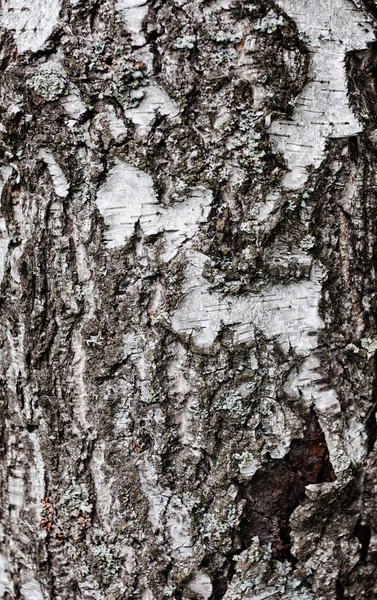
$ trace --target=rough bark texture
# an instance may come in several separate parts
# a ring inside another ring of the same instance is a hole
[[[260,600],[267,598],[302,600],[374,599],[377,595],[377,481],[375,352],[377,348],[376,307],[377,129],[376,51],[377,7],[373,0],[266,0],[255,2],[221,0],[2,0],[0,19],[0,166],[1,178],[0,261],[0,403],[0,598],[31,600]]]

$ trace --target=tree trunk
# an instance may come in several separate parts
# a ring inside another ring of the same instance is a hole
[[[377,127],[376,46],[377,9],[374,0],[268,0],[256,3],[233,0],[3,0],[1,14],[0,158],[1,188],[0,251],[1,429],[0,598],[31,600],[261,600],[265,598],[301,600],[367,599],[377,598],[377,480],[375,354],[377,347],[376,310]]]

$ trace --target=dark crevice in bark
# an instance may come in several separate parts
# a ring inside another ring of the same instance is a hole
[[[351,52],[346,55],[346,66],[350,103],[352,108],[360,120],[366,124],[367,128],[374,128],[377,120],[376,102],[377,88],[376,90],[377,76],[377,43],[371,43],[366,50],[360,50]]]
[[[341,584],[339,580],[336,583],[336,600],[344,600],[345,598],[345,593],[343,585]]]
[[[240,553],[240,550],[231,554],[227,559],[224,566],[222,570],[216,577],[212,582],[213,590],[209,600],[221,600],[226,593],[229,585],[233,578],[235,570],[235,562],[233,557]]]
[[[365,8],[370,15],[377,19],[377,7],[374,1],[375,0],[363,0],[363,4]]]
[[[294,565],[298,561],[291,553],[291,530],[289,522],[292,513],[305,498],[305,489],[306,485],[335,481],[335,475],[330,461],[326,440],[313,408],[309,414],[303,439],[293,440],[288,454],[282,459],[273,459],[253,477],[252,481],[245,485],[238,484],[239,492],[237,500],[245,500],[246,502],[239,527],[238,536],[241,548],[228,554],[223,568],[213,581],[213,591],[210,600],[220,600],[225,594],[235,572],[235,564],[234,557],[251,546],[253,537],[258,536],[262,544],[271,543],[273,558],[280,561],[289,561]]]
[[[357,538],[359,542],[360,546],[360,560],[364,562],[367,558],[371,537],[371,529],[369,525],[364,525],[358,522],[354,530],[354,534]]]
[[[105,382],[106,381],[112,380],[117,373],[129,362],[129,358],[128,357],[120,361],[115,362],[114,364],[110,366],[107,374],[105,375],[98,376],[94,379],[99,385]]]
[[[53,565],[53,554],[51,548],[51,542],[50,535],[46,535],[44,539],[45,551],[45,562],[44,566],[47,573],[48,583],[46,582],[48,586],[50,592],[51,598],[55,598],[55,581]],[[46,471],[44,474],[44,485],[46,497],[50,496],[48,492],[50,485],[50,479]],[[42,526],[42,523],[39,524]]]
[[[366,422],[366,429],[368,444],[367,448],[368,456],[374,449],[377,437],[377,426],[376,419],[377,407],[377,403],[375,402],[371,412]]]
[[[289,520],[292,513],[305,497],[305,485],[334,481],[335,477],[329,458],[328,450],[324,435],[314,411],[311,410],[306,429],[304,439],[293,440],[288,454],[282,459],[273,460],[260,470],[249,484],[240,487],[239,497],[247,500],[240,526],[240,536],[243,549],[249,547],[254,536],[258,536],[262,543],[271,542],[274,557],[279,560],[294,560],[290,552],[291,545]]]
[[[377,415],[377,354],[374,358],[374,375],[372,397],[372,408],[368,416],[366,421],[365,426],[367,437],[367,449],[368,455],[374,450],[376,442],[377,436],[377,423],[376,419]]]

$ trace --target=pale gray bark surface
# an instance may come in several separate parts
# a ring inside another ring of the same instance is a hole
[[[256,3],[225,0],[2,0],[0,19],[0,165],[1,179],[0,260],[1,292],[0,315],[1,439],[0,470],[0,597],[9,600],[169,600],[260,600],[267,598],[302,600],[374,599],[377,595],[377,489],[375,354],[377,347],[376,312],[377,123],[376,54],[377,8],[372,0],[265,0]]]

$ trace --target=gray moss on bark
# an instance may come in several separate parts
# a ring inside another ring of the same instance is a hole
[[[26,3],[4,0],[0,17],[0,171],[2,183],[0,231],[0,370],[1,434],[0,597],[9,600],[127,599],[154,600],[257,600],[269,597],[298,600],[370,599],[376,596],[376,423],[375,352],[377,348],[376,313],[376,101],[375,4],[344,0],[312,3],[302,0],[250,2],[214,1],[69,0]]]

